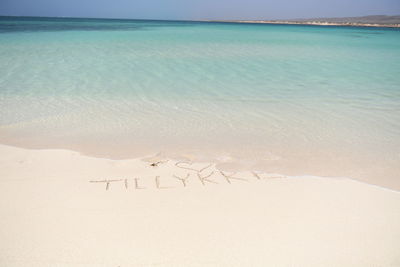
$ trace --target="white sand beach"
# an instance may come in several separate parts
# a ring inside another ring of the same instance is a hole
[[[254,172],[222,173],[209,163],[189,163],[157,158],[122,160],[111,160],[87,157],[75,152],[64,150],[30,150],[0,145],[0,266],[105,266],[109,267],[146,266],[400,266],[400,194],[395,191],[344,178],[294,177]]]

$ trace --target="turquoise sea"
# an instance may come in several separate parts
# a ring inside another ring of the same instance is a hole
[[[168,156],[183,157],[194,160],[213,160],[229,170],[243,168],[297,175],[315,175],[346,176],[400,189],[400,29],[388,28],[340,27],[138,20],[12,17],[0,17],[0,143],[31,148],[67,148],[98,157],[121,158],[139,157],[160,152]]]

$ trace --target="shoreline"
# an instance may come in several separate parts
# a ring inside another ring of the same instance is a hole
[[[380,169],[375,167],[373,159],[365,157],[362,161],[358,162],[356,157],[349,157],[345,160],[340,157],[340,155],[328,157],[320,151],[313,151],[318,154],[315,154],[305,157],[283,151],[273,150],[263,150],[262,147],[253,147],[246,150],[235,149],[231,150],[213,147],[194,147],[190,146],[186,148],[183,146],[176,147],[169,145],[152,146],[148,148],[144,147],[135,148],[128,145],[122,148],[121,145],[112,147],[103,145],[101,149],[92,145],[85,145],[79,144],[73,145],[59,144],[50,142],[46,145],[43,143],[32,145],[25,143],[11,142],[3,139],[0,145],[29,150],[33,151],[60,150],[78,153],[83,156],[95,159],[114,160],[117,162],[121,162],[125,160],[138,160],[155,156],[170,160],[211,163],[219,170],[231,172],[252,171],[257,171],[265,173],[275,173],[292,177],[306,176],[321,177],[343,177],[384,188],[396,191],[400,191],[400,185],[397,172],[398,167],[393,160],[385,161],[386,169],[379,165]],[[327,159],[331,161],[321,160]]]
[[[352,181],[396,193],[400,193],[400,191],[392,188],[372,183],[355,178],[343,176],[325,176],[309,174],[293,175],[271,172],[267,172],[263,170],[250,169],[242,170],[233,170],[220,168],[218,163],[204,160],[193,160],[186,158],[167,157],[158,153],[129,158],[115,159],[103,156],[96,156],[65,148],[32,148],[20,147],[12,145],[2,144],[0,142],[0,159],[1,159],[3,150],[6,149],[12,152],[17,151],[27,154],[45,153],[54,154],[58,154],[62,153],[69,154],[92,160],[107,161],[111,162],[114,164],[122,163],[128,161],[142,162],[144,166],[148,167],[149,166],[153,168],[166,163],[171,162],[177,167],[182,170],[197,171],[189,165],[197,165],[197,169],[203,171],[210,168],[212,172],[219,173],[221,178],[229,184],[230,184],[229,177],[224,176],[224,173],[245,173],[249,176],[258,180],[266,178],[299,179],[306,178],[329,179],[343,179]],[[205,165],[206,169],[199,168],[199,165]],[[199,181],[202,182],[201,176]],[[115,180],[115,177],[110,180]]]

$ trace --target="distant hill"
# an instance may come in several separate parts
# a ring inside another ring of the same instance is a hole
[[[316,21],[321,22],[342,23],[347,23],[368,24],[400,24],[400,15],[393,16],[381,15],[370,15],[372,16],[350,17],[328,18],[321,18],[299,19],[289,19],[284,21],[301,22],[311,22]]]

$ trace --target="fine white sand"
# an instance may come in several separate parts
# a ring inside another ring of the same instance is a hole
[[[142,266],[360,266],[400,266],[400,193],[344,178],[287,177],[274,174],[243,172],[232,174],[226,172],[222,173],[206,163],[185,163],[159,158],[136,159],[119,161],[86,157],[75,152],[63,150],[29,150],[0,145],[0,266],[105,266],[109,267]],[[173,175],[183,178],[189,175],[183,182]],[[160,162],[155,166],[150,166],[150,162]],[[108,188],[105,179],[114,180],[109,182]]]

